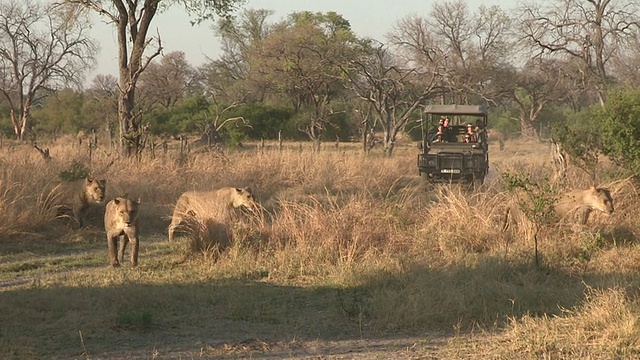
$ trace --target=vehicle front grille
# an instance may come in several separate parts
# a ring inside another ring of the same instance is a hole
[[[438,154],[438,164],[440,169],[463,169],[463,154]]]

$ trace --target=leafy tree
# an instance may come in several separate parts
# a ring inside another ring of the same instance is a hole
[[[331,104],[345,88],[339,64],[345,62],[351,56],[356,38],[351,29],[348,21],[334,12],[322,13],[301,12],[290,14],[288,21],[263,40],[262,45],[252,58],[251,79],[263,87],[268,88],[289,101],[295,109],[306,116],[306,121],[302,123],[299,130],[305,133],[314,143],[315,150],[319,149],[319,143],[323,133],[331,123],[333,110]]]
[[[68,134],[76,134],[83,126],[86,121],[86,119],[83,113],[84,95],[81,93],[72,89],[63,89],[47,97],[42,106],[33,110],[34,131],[39,132],[44,132],[55,135],[63,133]]]
[[[268,89],[263,82],[250,81],[249,76],[254,65],[252,58],[258,53],[263,41],[277,28],[266,20],[275,12],[271,10],[259,9],[246,9],[233,19],[225,18],[219,20],[214,29],[216,36],[221,40],[222,55],[217,59],[209,61],[200,68],[203,87],[207,93],[225,102],[230,103],[241,101],[256,102],[264,100]]]
[[[640,90],[635,89],[631,90],[620,90],[609,94],[604,108],[599,106],[590,108],[568,117],[566,121],[555,125],[553,130],[554,135],[561,144],[563,149],[569,156],[570,161],[589,173],[594,179],[596,166],[600,155],[603,154],[625,169],[637,175],[640,171]]]
[[[144,117],[144,121],[150,125],[150,130],[154,135],[168,134],[175,135],[187,133],[192,133],[198,131],[198,126],[207,121],[210,117],[210,104],[203,95],[195,95],[179,103],[171,109],[159,108],[152,111]]]
[[[291,128],[289,122],[294,114],[294,109],[280,106],[271,106],[260,103],[253,103],[240,106],[230,111],[228,117],[241,117],[245,119],[248,126],[244,127],[244,131],[249,138],[254,139],[277,139],[280,132],[285,134],[298,133],[297,128]]]
[[[536,266],[540,265],[538,247],[538,237],[540,230],[552,223],[556,218],[555,207],[559,198],[557,190],[551,185],[547,179],[543,179],[539,182],[533,181],[530,175],[519,172],[512,173],[506,172],[501,174],[504,183],[508,191],[516,196],[517,200],[517,208],[534,224],[534,232],[532,235],[534,243],[535,262]]]

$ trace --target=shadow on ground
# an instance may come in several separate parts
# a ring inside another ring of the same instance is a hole
[[[357,287],[323,286],[279,286],[268,283],[269,271],[246,272],[241,279],[185,278],[185,268],[191,264],[168,264],[165,257],[142,253],[141,267],[132,269],[127,266],[117,269],[97,266],[78,278],[76,285],[60,287],[35,280],[31,284],[0,288],[0,358],[56,358],[245,358],[294,358],[331,355],[337,358],[401,358],[427,354],[436,346],[455,334],[453,330],[476,325],[486,328],[503,325],[508,317],[518,318],[526,314],[558,314],[561,308],[571,308],[582,302],[587,283],[604,284],[611,274],[585,279],[561,271],[489,258],[472,266],[454,265],[439,270],[420,265],[410,266],[400,274],[382,272],[366,276]],[[170,272],[179,270],[180,276],[172,277]],[[72,276],[64,273],[57,276]]]

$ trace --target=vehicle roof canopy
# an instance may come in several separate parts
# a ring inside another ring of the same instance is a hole
[[[427,105],[424,111],[426,114],[459,115],[486,116],[488,115],[487,110],[483,106],[479,105]]]

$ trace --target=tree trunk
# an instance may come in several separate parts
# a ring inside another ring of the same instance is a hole
[[[134,116],[133,111],[135,95],[135,88],[126,82],[127,75],[124,75],[125,84],[120,83],[121,91],[118,101],[119,127],[120,129],[120,146],[121,152],[127,156],[131,156],[136,153],[140,142],[140,136],[139,125]],[[122,73],[119,77],[123,78]]]
[[[362,139],[363,151],[365,154],[368,153],[368,140],[369,126],[368,121],[364,121],[364,125]]]
[[[138,78],[148,63],[161,52],[162,48],[160,43],[157,50],[143,62],[142,57],[148,45],[147,34],[150,24],[156,12],[159,1],[145,0],[142,8],[138,9],[138,2],[129,2],[125,3],[121,0],[114,0],[118,13],[117,21],[118,53],[119,79],[118,113],[120,132],[120,150],[128,157],[139,153],[140,149],[142,132],[140,126],[140,118],[134,113],[135,99],[135,92]],[[132,44],[130,55],[127,46],[130,40]],[[134,16],[138,12],[138,19]],[[130,22],[135,19],[134,23]]]
[[[18,139],[22,141],[25,140],[26,134],[26,129],[28,117],[28,114],[25,110],[23,113],[21,117],[19,131]]]
[[[539,139],[539,137],[535,128],[533,125],[533,123],[529,120],[527,116],[525,116],[521,115],[519,119],[520,121],[521,132],[521,136],[529,138],[534,138]]]
[[[28,117],[28,112],[24,110],[21,111],[19,119],[16,116],[15,110],[11,109],[10,113],[10,117],[12,122],[13,129],[16,140],[23,141],[26,135],[26,128]]]

